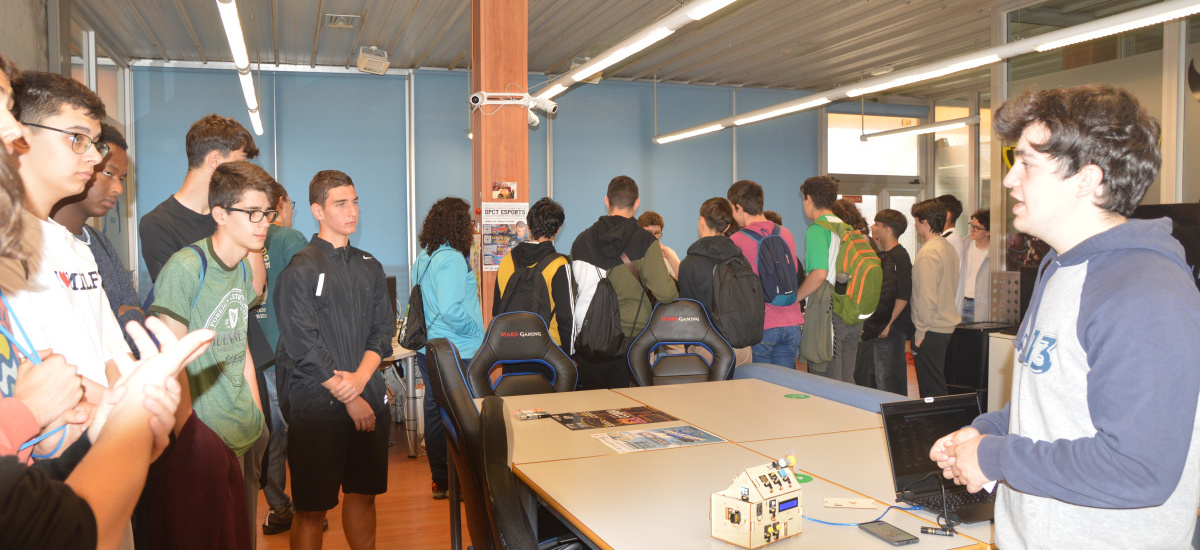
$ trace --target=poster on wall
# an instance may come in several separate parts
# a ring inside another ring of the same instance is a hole
[[[528,236],[526,217],[529,204],[520,202],[484,202],[482,210],[482,238],[481,247],[483,271],[497,271],[502,260],[517,244],[526,240]]]

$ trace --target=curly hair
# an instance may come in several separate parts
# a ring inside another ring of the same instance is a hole
[[[23,184],[14,159],[7,151],[5,147],[0,146],[0,258],[19,260],[26,259],[29,255],[20,242],[24,227],[22,215],[24,196]]]
[[[638,223],[640,227],[645,228],[649,226],[656,225],[661,228],[665,228],[664,220],[661,215],[653,211],[647,211],[639,216]]]
[[[846,199],[838,199],[834,203],[831,209],[833,213],[845,223],[864,234],[868,232],[868,226],[867,222],[854,203]]]
[[[834,202],[836,201],[838,192],[838,183],[834,178],[827,176],[816,176],[806,179],[801,186],[801,198],[811,198],[815,208],[820,209],[832,208]]]
[[[1043,125],[1049,134],[1044,142],[1030,144],[1033,149],[1057,160],[1056,174],[1062,178],[1072,177],[1087,165],[1096,165],[1103,173],[1103,193],[1097,205],[1104,210],[1126,216],[1131,215],[1158,174],[1161,163],[1161,153],[1159,147],[1160,125],[1129,91],[1104,84],[1089,85],[1027,92],[1005,102],[995,114],[993,125],[996,132],[1002,139],[1015,143],[1028,126]]]
[[[185,138],[186,151],[189,169],[197,168],[202,165],[206,156],[213,151],[217,151],[224,157],[239,149],[245,153],[247,160],[257,158],[259,151],[251,133],[235,119],[213,114],[209,114],[192,124]]]
[[[552,238],[557,234],[565,219],[565,213],[562,206],[548,197],[543,197],[531,206],[527,214],[528,226],[534,238]]]
[[[456,197],[446,197],[437,201],[431,208],[424,221],[418,239],[421,246],[428,254],[432,254],[439,246],[445,244],[462,253],[465,257],[469,255],[474,229],[474,222],[471,214],[470,205],[463,199]]]

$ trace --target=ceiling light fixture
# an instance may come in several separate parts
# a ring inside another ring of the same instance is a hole
[[[666,38],[685,25],[703,18],[735,2],[737,0],[693,0],[635,33],[598,55],[593,56],[589,61],[572,69],[550,81],[546,89],[537,94],[537,98],[550,99],[566,91],[570,86],[582,81],[589,80],[602,71]]]
[[[753,123],[772,118],[796,113],[850,97],[856,97],[983,66],[1016,56],[1050,49],[1144,26],[1161,23],[1200,13],[1200,0],[1168,0],[1163,2],[1033,37],[897,72],[821,92],[823,102],[813,101],[802,98],[709,122],[658,136],[653,140],[661,144],[705,133],[695,131],[719,125],[725,128]],[[810,101],[812,105],[801,106]]]
[[[895,137],[911,135],[918,135],[937,132],[946,131],[963,128],[969,125],[976,125],[980,123],[981,119],[979,115],[974,116],[935,122],[906,127],[885,131],[861,135],[860,140],[865,142],[869,140],[887,137]]]
[[[256,135],[263,135],[263,130],[256,93],[253,80],[246,46],[240,22],[236,0],[216,0],[217,7],[225,32],[248,110]]]
[[[656,143],[663,144],[692,137],[704,134],[715,132],[724,128],[724,126],[720,124],[714,124],[702,128],[674,135],[661,136],[655,139]]]

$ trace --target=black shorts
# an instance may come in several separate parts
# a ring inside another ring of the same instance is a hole
[[[301,511],[325,511],[336,507],[339,501],[339,490],[349,493],[371,495],[383,494],[387,489],[388,449],[390,418],[387,413],[377,416],[374,430],[370,432],[358,432],[351,421],[329,421],[294,419],[289,425],[287,433],[287,451],[292,487],[292,497],[295,509]]]

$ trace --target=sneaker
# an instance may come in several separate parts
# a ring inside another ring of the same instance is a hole
[[[432,486],[432,491],[433,499],[437,500],[446,499],[448,498],[448,492],[446,487],[433,481]]]
[[[293,511],[289,509],[284,513],[277,512],[274,510],[268,510],[266,517],[262,526],[263,535],[273,535],[288,531],[291,527],[294,515]]]

